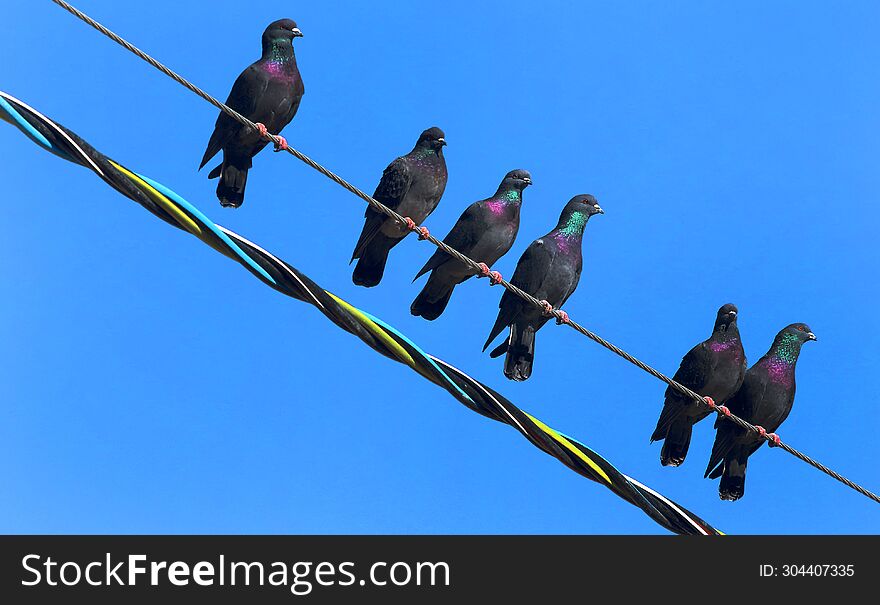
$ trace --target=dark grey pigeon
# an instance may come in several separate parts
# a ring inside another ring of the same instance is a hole
[[[718,310],[712,334],[708,339],[692,348],[682,360],[681,365],[672,379],[703,396],[711,397],[717,405],[723,405],[735,394],[741,385],[746,371],[746,359],[737,324],[737,307],[732,304],[726,304]],[[693,425],[712,413],[706,405],[699,404],[671,387],[666,389],[664,406],[650,441],[665,440],[661,451],[660,458],[662,466],[678,466],[683,463],[690,443]]]
[[[564,304],[577,287],[582,268],[582,241],[584,229],[590,217],[604,212],[593,195],[579,195],[572,198],[563,210],[556,228],[530,245],[518,261],[511,283],[540,300],[545,300],[556,309]],[[505,291],[499,305],[500,309],[496,321],[484,346],[483,351],[508,325],[510,330],[508,339],[489,354],[494,358],[506,352],[504,375],[511,380],[525,381],[531,374],[534,357],[535,334],[549,319],[540,309],[524,301],[509,291]]]
[[[507,174],[492,197],[472,204],[466,209],[443,241],[451,247],[469,257],[490,267],[509,251],[515,240],[519,227],[523,190],[532,183],[529,172],[524,170],[513,170]],[[433,320],[440,316],[446,307],[455,287],[476,274],[471,268],[438,249],[418,273],[415,279],[430,271],[427,283],[411,305],[411,314]]]
[[[255,123],[262,123],[269,133],[277,134],[294,118],[304,92],[304,87],[294,55],[293,39],[303,35],[293,20],[283,19],[269,24],[262,36],[262,57],[246,69],[238,76],[226,101],[227,105]],[[219,151],[223,149],[223,162],[209,173],[209,178],[220,177],[217,189],[217,195],[223,207],[240,207],[243,201],[248,171],[252,166],[252,158],[268,144],[256,130],[242,125],[221,111],[200,165],[199,170]]]
[[[731,412],[754,425],[763,427],[769,434],[775,432],[788,416],[792,408],[795,395],[795,368],[803,343],[817,338],[808,326],[802,323],[794,323],[779,332],[767,354],[748,370],[742,385],[728,405]],[[719,492],[721,499],[733,501],[743,497],[747,460],[766,441],[753,432],[744,429],[720,416],[715,425],[718,430],[705,476],[713,479],[721,477]]]
[[[386,168],[372,197],[419,225],[433,212],[439,202],[447,184],[447,169],[443,151],[446,142],[444,132],[435,126],[422,132],[412,151],[396,159]],[[411,232],[408,228],[383,214],[368,207],[365,213],[366,221],[352,256],[352,260],[359,259],[353,273],[353,283],[371,288],[381,281],[390,250]]]

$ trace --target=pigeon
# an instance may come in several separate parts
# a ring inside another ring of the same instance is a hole
[[[718,310],[712,334],[708,339],[692,348],[682,360],[681,365],[672,379],[703,396],[711,397],[717,405],[723,405],[736,393],[743,381],[747,365],[746,359],[737,324],[737,307],[732,304],[725,304]],[[693,425],[710,415],[711,411],[706,405],[695,402],[670,386],[666,389],[664,406],[650,442],[665,440],[659,456],[662,466],[680,466],[684,461],[690,443]]]
[[[741,388],[731,399],[728,407],[731,413],[757,426],[763,427],[767,433],[774,433],[788,416],[792,408],[795,395],[795,366],[803,344],[817,338],[805,323],[793,323],[777,334],[769,351],[747,371]],[[715,424],[717,431],[710,459],[705,476],[713,479],[721,477],[719,494],[722,500],[735,501],[743,496],[748,457],[763,445],[766,440],[751,431],[747,431],[725,418],[719,417]]]
[[[582,241],[584,229],[590,216],[605,213],[593,195],[577,195],[570,200],[563,210],[556,228],[543,237],[532,242],[518,261],[511,283],[540,300],[546,301],[555,308],[561,307],[576,289],[582,269]],[[517,381],[527,380],[531,374],[534,357],[535,334],[549,319],[549,315],[509,291],[505,291],[500,301],[498,316],[482,351],[509,325],[510,330],[508,339],[490,353],[490,357],[495,358],[506,352],[504,373],[507,378]]]
[[[373,198],[418,224],[424,221],[438,205],[447,184],[447,169],[443,151],[446,142],[444,133],[440,128],[432,127],[423,131],[411,152],[394,160],[384,171]],[[354,284],[368,287],[374,287],[381,281],[390,250],[410,233],[408,227],[369,206],[365,213],[365,224],[354,250],[351,261],[358,259],[352,277]]]
[[[509,171],[492,197],[472,204],[465,210],[444,240],[446,244],[478,262],[491,266],[507,253],[514,243],[519,227],[523,190],[532,183],[530,173],[524,170]],[[427,272],[431,272],[427,283],[411,305],[411,313],[415,316],[421,316],[428,320],[434,320],[443,313],[455,287],[476,274],[474,270],[443,251],[438,249],[417,274],[414,281]]]
[[[225,104],[252,121],[264,125],[268,132],[277,134],[292,120],[298,109],[304,92],[304,86],[297,65],[293,48],[293,39],[303,35],[293,20],[284,19],[271,23],[262,34],[262,57],[242,72],[235,81]],[[217,195],[222,206],[238,208],[243,202],[248,170],[252,167],[252,158],[266,146],[267,142],[257,130],[241,125],[221,110],[200,165],[199,170],[222,149],[224,161],[209,173],[208,179],[220,178],[217,188]]]

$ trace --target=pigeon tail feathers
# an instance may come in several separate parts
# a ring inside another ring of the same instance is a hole
[[[243,202],[245,189],[247,180],[248,168],[241,168],[231,164],[223,162],[219,174],[220,178],[217,188],[217,196],[222,206],[237,208],[241,206]]]
[[[455,286],[443,282],[432,274],[427,283],[413,302],[411,306],[411,313],[415,316],[420,316],[427,320],[431,321],[439,317],[443,312],[447,306]]]
[[[687,454],[692,434],[692,424],[685,418],[681,418],[671,424],[668,430],[661,450],[660,457],[661,465],[677,467],[683,463]]]
[[[515,381],[526,381],[531,375],[534,356],[535,330],[530,324],[522,328],[515,324],[511,324],[510,338],[507,345],[507,354],[505,360],[504,374],[508,378]]]
[[[747,462],[746,456],[741,459],[738,457],[727,460],[724,465],[719,488],[719,495],[722,500],[733,501],[740,499],[744,494],[745,477]]]
[[[367,287],[373,287],[379,284],[382,279],[390,249],[401,240],[393,240],[378,232],[361,252],[352,275],[353,284]]]

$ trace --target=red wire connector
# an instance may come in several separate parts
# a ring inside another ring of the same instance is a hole
[[[478,263],[481,272],[477,277],[488,277],[490,281],[490,286],[493,286],[502,282],[502,275],[497,271],[491,271],[487,264],[481,262]]]

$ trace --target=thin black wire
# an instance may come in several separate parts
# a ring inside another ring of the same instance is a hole
[[[255,123],[204,91],[76,8],[63,0],[50,0],[55,3],[151,65],[172,79],[225,113],[244,126],[257,130]],[[704,405],[708,405],[702,396],[677,382],[569,318],[560,309],[552,309],[547,314],[556,318],[558,324],[565,324],[670,386],[680,393]],[[777,444],[769,434],[762,433],[752,424],[732,414],[728,415],[716,407],[711,407],[713,411],[769,442],[771,446],[779,447],[863,495],[880,504],[880,496],[855,483],[796,449],[781,442]],[[406,225],[407,218],[391,209],[289,145],[284,150],[363,200],[376,210]],[[448,254],[471,268],[479,275],[484,276],[484,265],[468,257],[416,225],[411,230],[420,234],[420,238],[429,241]],[[493,284],[497,283],[527,302],[541,309],[546,309],[544,302],[500,277],[490,276]],[[264,137],[279,146],[283,138],[268,132]]]

